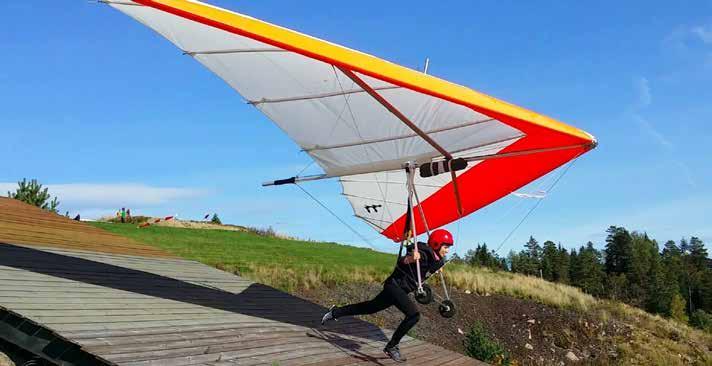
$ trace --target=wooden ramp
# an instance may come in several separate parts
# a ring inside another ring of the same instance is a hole
[[[393,364],[380,351],[392,332],[354,318],[344,318],[324,328],[318,324],[326,308],[274,289],[192,261],[179,259],[161,251],[77,222],[7,199],[0,198],[0,337],[60,365],[214,365],[384,365]],[[411,365],[483,365],[478,361],[407,336],[401,346]]]

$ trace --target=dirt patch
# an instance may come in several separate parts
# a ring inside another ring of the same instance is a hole
[[[418,304],[422,317],[411,335],[454,351],[464,353],[463,341],[472,324],[479,321],[507,351],[516,364],[525,365],[607,365],[620,363],[616,343],[630,340],[631,331],[629,327],[614,321],[603,322],[585,314],[500,295],[483,296],[464,293],[453,289],[451,296],[457,307],[457,314],[451,320],[440,317],[437,304],[423,305]],[[372,298],[380,289],[379,285],[353,284],[334,289],[301,290],[299,295],[323,305],[340,304],[363,301]],[[381,313],[363,317],[363,319],[386,328],[395,328],[402,319],[402,314],[393,307]]]

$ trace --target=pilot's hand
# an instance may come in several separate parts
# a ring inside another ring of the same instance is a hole
[[[419,261],[421,257],[419,251],[415,251],[413,254],[413,257],[415,261]]]

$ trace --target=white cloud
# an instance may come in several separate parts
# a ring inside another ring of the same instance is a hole
[[[642,131],[649,136],[662,147],[668,150],[673,150],[674,146],[670,141],[651,124],[648,120],[641,116],[637,114],[633,114],[632,116]]]
[[[700,46],[712,45],[712,24],[706,25],[680,26],[675,29],[662,40],[663,50],[680,54],[685,54]]]
[[[638,89],[638,106],[642,108],[648,107],[652,103],[652,98],[648,78],[642,77],[637,80],[636,85]]]
[[[166,187],[155,187],[142,184],[120,183],[104,184],[82,183],[45,185],[52,196],[57,196],[61,204],[75,208],[101,208],[105,207],[140,206],[160,205],[165,203],[204,196],[210,193],[202,189]],[[0,183],[0,191],[4,195],[8,191],[14,191],[18,183]]]
[[[712,25],[708,25],[710,26],[696,26],[691,28],[689,31],[705,44],[712,44]]]

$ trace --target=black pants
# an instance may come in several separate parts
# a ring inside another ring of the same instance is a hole
[[[403,336],[420,320],[420,314],[416,306],[405,291],[389,280],[387,280],[382,291],[372,300],[367,301],[342,307],[334,308],[332,314],[336,319],[342,316],[372,314],[384,310],[394,304],[405,316],[404,320],[399,324],[387,346],[392,347],[398,345]]]

